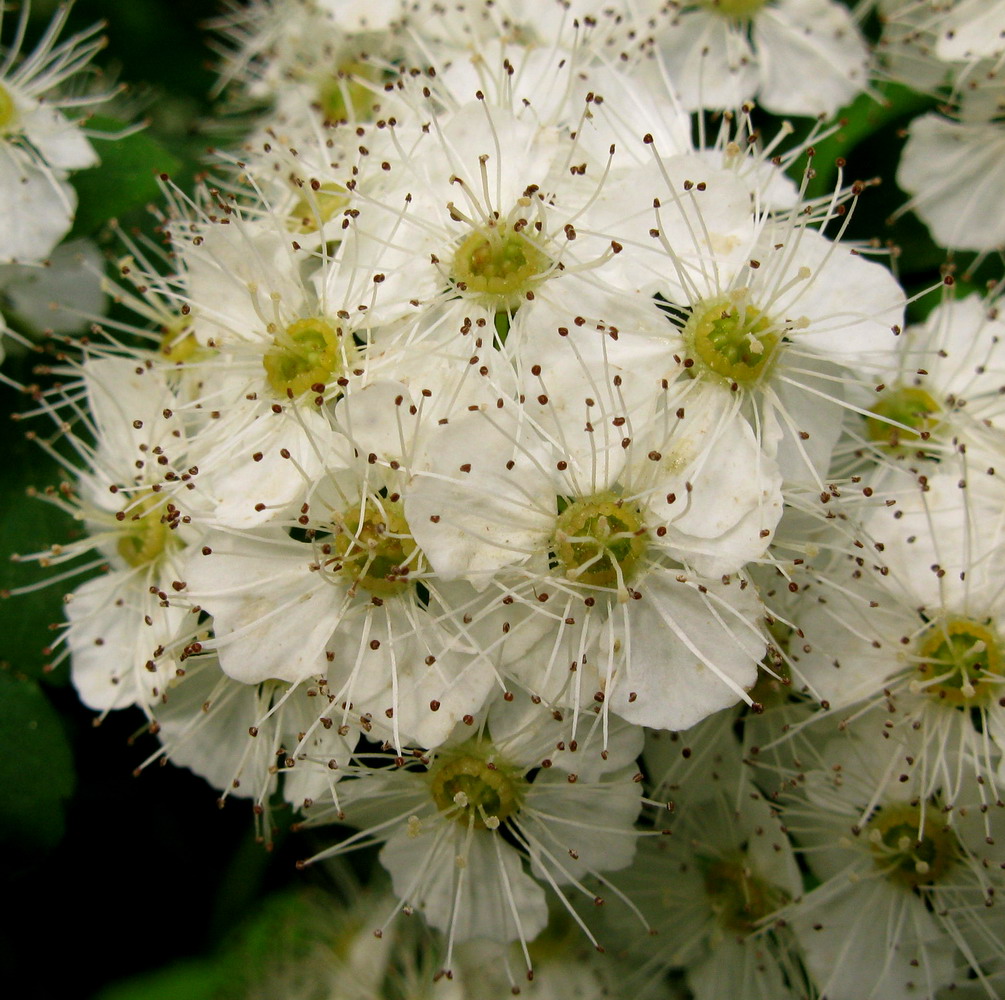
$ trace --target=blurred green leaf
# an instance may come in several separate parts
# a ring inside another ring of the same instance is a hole
[[[64,829],[63,802],[72,794],[75,782],[71,750],[58,715],[37,683],[31,679],[19,677],[8,671],[0,671],[0,840],[6,852],[29,857],[54,847],[62,837]]]
[[[226,982],[227,968],[221,963],[208,960],[191,960],[177,963],[151,974],[140,976],[107,988],[97,995],[96,1000],[213,1000],[218,997]]]
[[[71,236],[93,236],[110,218],[119,218],[160,198],[157,175],[178,173],[183,162],[147,132],[139,132],[119,138],[114,137],[127,127],[114,119],[96,116],[88,121],[89,130],[109,133],[109,138],[92,140],[102,161],[98,166],[74,175],[72,182],[78,193],[79,203],[76,218]]]
[[[72,524],[67,515],[52,504],[28,493],[29,488],[37,487],[39,491],[58,483],[63,476],[57,465],[35,444],[10,427],[5,434],[4,451],[9,462],[0,486],[0,593],[42,583],[59,570],[42,568],[34,561],[20,563],[11,560],[11,554],[25,555],[45,550],[55,543],[66,542]],[[77,582],[41,586],[33,592],[4,596],[0,601],[0,662],[5,662],[20,673],[40,678],[49,657],[45,650],[55,636],[50,626],[63,620],[62,598]],[[65,680],[65,671],[47,677],[51,680]]]

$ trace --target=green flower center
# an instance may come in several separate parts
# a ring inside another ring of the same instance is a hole
[[[411,535],[400,501],[382,500],[378,503],[367,499],[362,511],[357,507],[348,512],[336,530],[334,545],[337,561],[334,568],[352,581],[352,593],[358,586],[379,597],[388,597],[403,593],[412,582],[412,575],[423,570],[425,565],[421,552]]]
[[[433,799],[441,812],[456,811],[456,820],[463,825],[473,824],[476,828],[493,829],[519,810],[526,784],[519,769],[497,758],[495,750],[489,742],[475,739],[466,743],[452,752],[440,756],[430,770],[429,777]]]
[[[934,432],[941,422],[937,415],[941,412],[941,407],[927,391],[917,387],[906,386],[885,391],[870,411],[883,419],[867,418],[867,430],[871,440],[885,447],[895,448],[906,442],[913,442],[929,436]],[[905,427],[895,426],[886,421],[893,421]]]
[[[118,513],[115,518],[122,524],[116,546],[118,554],[132,567],[146,566],[155,563],[175,537],[172,532],[172,519],[167,511],[165,498],[151,491],[144,491],[138,500],[131,501],[125,510]]]
[[[732,383],[751,385],[760,380],[769,370],[775,358],[781,335],[778,326],[748,301],[745,287],[725,296],[696,305],[683,330],[683,336],[690,356],[707,370]]]
[[[8,90],[0,84],[0,131],[8,131],[15,122],[17,115],[16,106],[12,97]]]
[[[1005,677],[1002,642],[990,622],[981,623],[967,618],[950,618],[931,625],[921,637],[917,653],[922,661],[917,669],[922,678],[916,685],[928,695],[956,706],[983,706],[999,696]]]
[[[287,227],[293,232],[305,235],[316,232],[348,204],[345,188],[337,184],[327,184],[298,199],[290,211],[287,221]]]
[[[498,308],[516,308],[527,294],[542,282],[551,265],[550,259],[523,230],[504,223],[491,222],[469,234],[455,250],[450,272],[451,280],[458,289],[471,295],[487,299]]]
[[[374,90],[367,84],[379,82],[382,70],[373,65],[357,61],[349,61],[340,65],[333,76],[325,78],[318,88],[318,106],[326,121],[334,123],[353,121],[365,121],[371,118],[375,97]]]
[[[571,500],[558,515],[552,542],[552,551],[559,566],[567,579],[590,586],[624,591],[647,547],[647,531],[642,510],[638,505],[625,501],[611,491],[590,497]]]
[[[704,876],[705,890],[714,913],[721,926],[732,932],[747,933],[754,930],[759,922],[782,906],[789,899],[784,891],[757,876],[752,870],[744,857],[739,856],[706,862]]]
[[[200,346],[198,341],[192,332],[187,320],[181,319],[163,327],[160,345],[160,353],[170,362],[174,364],[180,364],[190,360],[195,356]]]
[[[701,0],[702,5],[713,12],[731,20],[744,21],[750,20],[763,6],[766,0]]]
[[[957,839],[952,831],[939,823],[935,807],[928,808],[922,825],[920,807],[915,805],[897,804],[882,807],[865,827],[875,862],[888,879],[911,889],[936,883],[950,868],[959,855]]]
[[[273,345],[262,359],[269,385],[276,395],[282,398],[296,397],[319,384],[326,385],[343,370],[344,350],[342,332],[320,317],[312,317],[295,322],[274,337]]]

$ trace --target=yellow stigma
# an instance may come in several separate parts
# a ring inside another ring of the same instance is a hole
[[[647,549],[647,531],[642,511],[638,505],[624,500],[611,491],[589,497],[571,500],[558,515],[552,542],[552,551],[561,570],[567,579],[590,586],[624,591],[625,583],[632,578],[638,563]]]
[[[883,806],[867,824],[865,830],[876,865],[889,880],[911,889],[936,883],[947,872],[959,855],[958,842],[952,831],[939,820],[939,811],[934,807],[927,808],[922,825],[920,806],[903,803]]]
[[[152,491],[148,490],[131,499],[126,508],[115,516],[121,525],[116,546],[118,554],[132,567],[151,565],[157,561],[174,538],[172,531],[173,519],[167,508],[166,499]]]
[[[4,132],[9,131],[15,122],[17,117],[17,112],[15,103],[9,91],[0,84],[0,131]]]
[[[759,381],[771,368],[781,336],[778,326],[748,301],[748,289],[741,288],[725,296],[700,302],[696,305],[683,330],[683,336],[690,357],[701,367],[732,383],[751,385]]]
[[[270,387],[280,398],[296,397],[319,384],[326,385],[343,372],[344,344],[341,328],[336,328],[319,316],[296,321],[274,337],[272,348],[263,356],[263,363]]]
[[[766,0],[701,0],[703,6],[725,18],[740,21],[750,20],[763,6]]]
[[[540,284],[551,266],[551,260],[522,229],[510,228],[508,224],[491,222],[469,234],[456,249],[451,266],[450,276],[453,283],[460,291],[486,300],[498,309],[516,308],[530,291]]]
[[[869,411],[885,419],[867,418],[867,430],[871,440],[885,447],[894,448],[906,443],[926,439],[934,432],[941,422],[938,416],[942,408],[929,393],[918,387],[905,386],[888,390],[881,395],[878,401]],[[892,425],[888,420],[904,425],[904,428]]]
[[[968,618],[954,617],[931,624],[921,637],[917,652],[921,662],[917,669],[921,679],[916,682],[916,687],[929,696],[955,706],[983,706],[1000,696],[1005,677],[1002,642],[990,621],[982,623]]]
[[[441,812],[456,811],[455,819],[464,826],[471,825],[483,829],[493,829],[519,810],[526,784],[519,769],[498,758],[492,745],[486,741],[474,739],[451,751],[440,755],[429,771],[430,788],[434,801]]]
[[[334,549],[338,558],[334,568],[352,581],[352,593],[358,586],[379,597],[387,597],[402,593],[409,587],[415,574],[426,569],[421,551],[412,537],[400,501],[382,500],[378,503],[367,499],[361,514],[358,506],[348,512],[336,530]]]
[[[757,876],[750,867],[745,857],[739,856],[713,860],[704,864],[704,887],[712,909],[721,926],[732,932],[747,933],[754,930],[758,923],[783,905],[788,900],[787,893]]]

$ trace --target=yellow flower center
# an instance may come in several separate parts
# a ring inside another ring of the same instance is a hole
[[[911,889],[936,883],[950,868],[959,855],[958,842],[952,831],[939,822],[937,808],[928,807],[923,825],[919,805],[894,804],[881,807],[865,828],[876,865],[892,881]]]
[[[590,586],[623,591],[647,548],[647,531],[642,511],[638,505],[625,501],[611,491],[570,501],[558,515],[552,542],[552,553],[567,579]]]
[[[454,253],[450,274],[453,284],[462,292],[487,300],[498,309],[515,309],[530,291],[540,284],[551,266],[549,258],[523,229],[512,228],[506,223],[493,222],[470,233],[459,245]]]
[[[349,61],[340,65],[334,75],[323,79],[318,90],[318,105],[326,121],[334,123],[370,120],[376,95],[370,84],[378,82],[383,72],[374,65],[357,61]]]
[[[9,131],[15,122],[17,117],[17,112],[15,103],[9,91],[0,84],[0,131],[4,132]]]
[[[326,385],[342,372],[345,348],[341,328],[336,328],[319,316],[297,321],[275,336],[272,347],[262,358],[270,388],[281,398],[296,397],[319,384]]]
[[[121,525],[116,547],[119,555],[132,567],[151,565],[158,560],[175,537],[172,531],[173,519],[167,510],[166,499],[149,489],[131,500],[125,509],[115,516]]]
[[[932,624],[921,637],[917,653],[922,661],[917,669],[921,677],[916,685],[931,697],[956,706],[983,706],[999,696],[1005,677],[1002,641],[990,622],[981,623],[968,618],[950,618]]]
[[[753,930],[761,920],[775,911],[787,901],[787,893],[756,875],[743,855],[708,861],[704,867],[704,886],[711,906],[721,926],[731,932],[747,933]]]
[[[689,356],[703,368],[732,383],[751,385],[759,381],[771,369],[781,337],[780,329],[758,309],[748,302],[748,289],[742,288],[728,295],[698,303],[684,327],[683,335]]]
[[[725,18],[738,21],[746,21],[751,19],[763,6],[766,0],[701,0],[702,5],[713,12]]]
[[[287,227],[293,232],[306,235],[317,231],[340,211],[349,204],[345,189],[340,185],[334,183],[323,185],[309,195],[305,195],[298,199],[290,211],[287,221]]]
[[[408,588],[414,575],[424,570],[425,562],[405,519],[401,502],[381,499],[378,503],[367,499],[362,511],[358,506],[348,512],[336,530],[334,545],[337,561],[334,568],[352,581],[352,593],[358,586],[379,597],[387,597],[402,593]]]
[[[493,829],[519,810],[526,784],[519,769],[499,759],[490,743],[475,739],[439,757],[429,772],[431,793],[440,812],[456,811],[456,820],[463,825],[473,824],[476,828]]]
[[[160,353],[170,362],[174,364],[180,364],[192,359],[200,348],[199,343],[185,320],[180,320],[163,328],[160,345]]]
[[[879,400],[869,411],[886,420],[867,418],[867,430],[871,440],[885,447],[895,448],[902,444],[929,437],[941,423],[938,415],[942,409],[929,393],[918,387],[905,386],[888,390],[882,394]],[[887,421],[893,421],[905,427],[895,426]]]

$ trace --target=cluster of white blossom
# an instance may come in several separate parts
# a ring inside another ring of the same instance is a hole
[[[232,5],[220,22],[231,103],[250,118],[246,146],[216,160],[217,180],[187,194],[165,182],[164,248],[128,237],[108,292],[134,317],[99,329],[37,405],[56,418],[68,483],[48,496],[80,522],[79,536],[36,557],[72,576],[101,568],[70,594],[56,655],[69,655],[79,696],[96,711],[141,708],[164,756],[255,805],[267,837],[278,807],[294,811],[328,843],[310,862],[376,845],[391,888],[361,919],[380,936],[414,911],[445,938],[436,969],[412,969],[408,996],[674,996],[844,1000],[998,996],[1005,985],[1005,802],[1005,490],[996,471],[1005,452],[1005,330],[994,291],[957,297],[950,278],[925,324],[907,325],[907,299],[882,252],[844,237],[864,187],[841,180],[824,198],[808,198],[813,149],[756,131],[753,101],[787,115],[831,114],[869,83],[871,56],[846,7],[832,0],[381,2],[260,0]],[[978,2],[888,4],[906,54],[947,60],[961,108],[1000,89],[999,15]],[[965,248],[961,205],[923,195],[911,172],[942,173],[990,229],[1005,218],[941,159],[910,144],[900,171],[940,241]],[[535,952],[558,920],[630,965],[581,965],[568,941]],[[336,996],[380,997],[387,959],[373,943],[348,960],[366,964]]]

